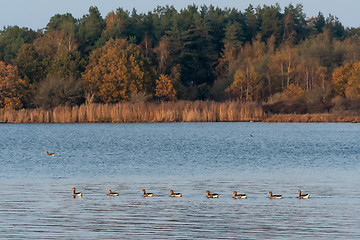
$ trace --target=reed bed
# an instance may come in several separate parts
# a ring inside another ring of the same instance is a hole
[[[347,122],[360,123],[360,116],[358,115],[345,114],[329,113],[324,113],[322,114],[280,114],[268,116],[262,120],[264,121],[262,122],[304,122],[302,123],[311,122]]]
[[[243,103],[235,101],[222,102],[206,101],[179,101],[177,102],[144,102],[136,103],[126,102],[114,104],[86,104],[79,106],[61,106],[57,107],[52,110],[36,109],[23,109],[19,110],[7,109],[0,109],[0,122],[17,123],[95,123],[99,122],[118,123],[151,122],[222,122],[255,121],[262,121],[265,116],[260,105],[253,103]]]
[[[176,102],[145,102],[137,103],[125,102],[114,104],[86,104],[78,106],[61,106],[57,107],[52,110],[36,109],[23,109],[19,110],[7,109],[0,109],[0,122],[15,123],[116,123],[155,122],[238,122],[247,121],[278,122],[360,122],[360,115],[346,113],[346,114],[335,113],[325,114],[270,114],[266,115],[260,105],[253,103],[243,103],[236,101],[219,102],[209,101],[180,101]]]

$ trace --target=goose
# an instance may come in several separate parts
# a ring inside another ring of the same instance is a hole
[[[119,193],[113,192],[110,190],[106,191],[108,192],[108,196],[119,196]]]
[[[309,199],[310,195],[311,194],[303,194],[302,196],[301,191],[302,190],[298,190],[297,193],[299,194],[298,198],[300,199],[304,198],[302,199]]]
[[[56,154],[54,153],[49,153],[47,150],[46,152],[47,156],[54,156]]]
[[[143,193],[143,197],[152,197],[155,195],[152,193],[146,193],[146,190],[144,189],[140,191],[144,192]]]
[[[76,196],[81,197],[82,197],[82,194],[84,194],[80,192],[76,192],[76,188],[74,187],[70,189],[73,190],[72,196],[75,198]]]
[[[171,190],[168,192],[170,193],[170,197],[182,197],[182,194],[180,193],[175,193],[173,192],[175,191]]]
[[[272,199],[282,199],[283,198],[282,195],[273,195],[272,192],[268,192],[269,196],[270,194],[269,198]]]
[[[235,199],[242,198],[242,199],[247,198],[247,195],[245,194],[239,194],[235,191],[234,191],[231,193],[235,195],[234,196]]]
[[[207,198],[218,198],[219,196],[220,195],[216,193],[210,194],[210,191],[208,190],[204,192],[207,193]]]

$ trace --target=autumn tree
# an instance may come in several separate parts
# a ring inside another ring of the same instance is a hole
[[[73,36],[68,34],[67,32],[60,30],[55,30],[50,32],[49,32],[40,38],[37,39],[34,43],[34,45],[39,55],[44,57],[45,58],[53,59],[54,58],[58,55],[64,52],[68,51],[72,51],[77,49],[78,45],[76,41]]]
[[[154,49],[155,54],[156,54],[158,65],[158,72],[161,73],[165,73],[169,71],[170,67],[171,67],[169,63],[170,59],[170,45],[169,40],[167,36],[163,36],[159,42],[158,46]]]
[[[339,95],[345,97],[345,96],[349,98],[360,98],[360,62],[357,62],[353,64],[349,63],[334,70],[332,82],[334,87],[334,91]]]
[[[89,93],[95,96],[95,101],[109,103],[114,103],[122,100],[126,100],[130,99],[131,95],[144,91],[151,93],[151,89],[155,89],[152,85],[150,76],[151,70],[147,69],[148,65],[147,59],[142,54],[137,46],[129,43],[123,39],[110,39],[103,47],[94,51],[90,56],[90,61],[82,78]]]
[[[159,78],[156,80],[155,97],[156,95],[159,99],[167,101],[172,101],[176,100],[176,92],[173,86],[171,79],[166,75],[161,74]]]
[[[295,84],[290,84],[284,89],[283,93],[282,93],[285,98],[284,100],[294,100],[294,101],[298,100],[303,96],[304,92],[301,87]]]
[[[27,83],[19,77],[16,66],[8,65],[1,61],[0,62],[0,108],[9,108],[18,109],[23,107],[23,101],[26,96]]]
[[[345,91],[346,96],[350,98],[353,98],[360,99],[360,62],[358,62],[353,64],[353,68],[351,74],[351,75],[348,81],[348,86]]]

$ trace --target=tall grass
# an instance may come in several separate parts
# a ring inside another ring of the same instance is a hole
[[[144,122],[217,122],[240,121],[260,121],[264,119],[264,114],[261,106],[253,103],[243,103],[235,101],[222,102],[222,103],[210,101],[180,101],[176,102],[136,103],[125,102],[114,104],[86,104],[79,106],[61,106],[57,107],[52,110],[36,109],[23,109],[19,110],[5,109],[0,109],[0,121],[11,123],[85,123],[104,122],[121,123]]]
[[[267,116],[267,117],[262,120],[265,122],[317,122],[360,122],[360,115],[357,115],[348,113],[344,114],[334,113],[319,113],[317,114],[279,114]]]
[[[0,109],[0,122],[17,123],[94,123],[98,122],[121,123],[146,122],[228,122],[251,121],[276,122],[360,122],[360,116],[357,114],[344,113],[318,114],[304,114],[300,115],[294,114],[273,114],[266,115],[261,106],[253,103],[243,103],[235,101],[229,101],[220,103],[211,101],[177,101],[179,102],[134,103],[126,102],[115,104],[86,104],[79,106],[61,106],[57,107],[52,110],[36,109],[23,109],[19,110],[5,109]]]

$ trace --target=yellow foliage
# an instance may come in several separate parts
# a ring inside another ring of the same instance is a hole
[[[20,78],[17,71],[17,66],[7,65],[3,62],[0,61],[0,108],[7,108],[18,109],[23,107],[22,100],[25,95],[26,87],[25,81]]]
[[[253,65],[249,65],[251,66],[247,66],[244,70],[237,70],[234,76],[234,82],[226,89],[226,93],[230,95],[230,97],[241,100],[242,101],[250,102],[255,101],[260,99],[260,94],[262,86],[258,73],[255,70]]]
[[[290,84],[283,92],[285,98],[289,100],[291,99],[293,100],[297,100],[303,96],[304,92],[300,86],[294,84]]]
[[[280,92],[273,95],[269,98],[267,102],[270,104],[271,104],[282,101],[298,101],[305,97],[305,91],[299,86],[294,84],[290,84],[289,86],[285,88],[283,92]]]
[[[345,90],[349,77],[350,79],[352,68],[352,64],[346,64],[343,66],[339,67],[335,69],[332,75],[332,81],[334,90],[337,94],[341,96],[345,96]]]
[[[349,64],[351,63],[345,64],[345,65],[334,70],[333,75],[332,84],[333,82],[334,91],[341,96],[345,96],[351,98],[360,98],[360,62],[355,62],[357,63]]]
[[[176,91],[173,86],[171,79],[166,75],[161,74],[159,78],[156,81],[155,95],[161,99],[164,100],[172,101],[176,100]]]
[[[360,99],[360,62],[358,62],[353,65],[353,68],[351,72],[351,75],[348,81],[348,85],[345,91],[346,96],[350,98],[355,98]]]
[[[125,39],[111,39],[101,48],[95,50],[90,56],[90,62],[82,78],[90,93],[94,95],[96,101],[108,103],[114,103],[123,100],[127,100],[133,95],[144,90],[145,81],[144,64],[145,59],[140,52],[136,45],[130,44]]]

